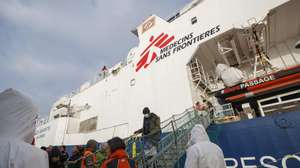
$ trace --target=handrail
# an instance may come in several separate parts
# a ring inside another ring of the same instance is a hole
[[[161,129],[166,128],[166,126],[168,126],[171,122],[172,121],[175,119],[176,119],[177,116],[182,116],[182,115],[187,113],[188,111],[193,110],[193,107],[191,107],[185,110],[185,111],[181,113],[175,114],[161,122],[161,127],[162,125]],[[126,139],[134,138],[139,137],[137,136],[142,134],[143,133],[138,133],[140,134],[135,134],[130,136],[124,139]],[[167,124],[163,124],[165,123],[167,122]],[[141,135],[140,137],[142,137]],[[165,126],[162,126],[163,125]]]

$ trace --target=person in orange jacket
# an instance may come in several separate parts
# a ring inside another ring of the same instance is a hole
[[[96,166],[97,161],[96,158],[95,152],[97,147],[97,142],[94,140],[89,140],[87,143],[86,148],[84,152],[83,157],[81,164],[81,168],[95,168]]]
[[[115,137],[107,141],[108,146],[106,148],[106,152],[108,157],[104,162],[101,167],[102,168],[137,168],[137,166],[134,160],[130,159],[129,159],[128,155],[125,150],[126,146],[124,142],[121,138],[117,137]]]

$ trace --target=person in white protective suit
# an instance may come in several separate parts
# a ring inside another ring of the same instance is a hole
[[[48,156],[46,152],[39,149],[31,145],[34,139],[35,126],[35,122],[37,117],[37,110],[30,100],[19,92],[12,89],[8,89],[0,93],[0,168],[48,168],[49,166]]]
[[[191,131],[191,135],[190,139],[188,143],[187,155],[186,157],[185,168],[226,168],[226,166],[223,153],[221,149],[215,144],[210,141],[205,129],[202,125],[198,124],[194,126],[194,127]]]
[[[218,63],[216,67],[216,74],[218,78],[222,79],[223,82],[226,87],[230,87],[235,85],[241,83],[244,79],[245,78],[241,70],[237,69],[238,68],[231,67],[225,64]]]

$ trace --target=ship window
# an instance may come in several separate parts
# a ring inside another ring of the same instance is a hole
[[[294,99],[300,98],[300,92],[298,93],[296,93],[281,97],[281,99],[282,101],[286,101]]]
[[[135,84],[135,79],[133,78],[130,82],[130,86],[134,86]]]
[[[59,114],[57,114],[52,118],[56,119],[60,117]]]
[[[97,117],[92,117],[92,118],[85,120],[80,123],[79,132],[82,133],[88,132],[95,131],[97,126]]]
[[[179,12],[177,13],[166,21],[170,22],[169,23],[173,21],[180,16],[180,13]]]
[[[173,16],[171,18],[166,21],[171,22],[174,20],[175,20],[175,18],[177,17]]]
[[[191,20],[192,25],[193,24],[197,23],[197,17],[193,17]]]
[[[273,98],[275,99],[268,100],[261,102],[261,105],[266,105],[276,103],[278,102],[278,99],[277,98]]]

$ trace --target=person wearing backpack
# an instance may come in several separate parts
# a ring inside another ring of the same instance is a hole
[[[108,139],[106,151],[108,157],[103,163],[101,167],[102,168],[137,168],[136,162],[128,157],[128,155],[125,150],[126,146],[124,142],[121,138],[117,137],[115,137],[109,140]]]

